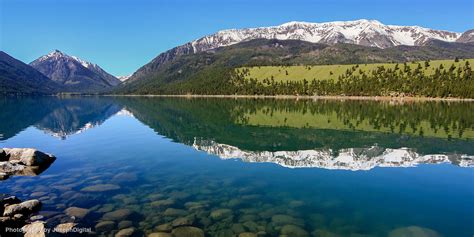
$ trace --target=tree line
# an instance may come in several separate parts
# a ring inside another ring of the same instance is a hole
[[[273,77],[260,80],[252,78],[246,79],[248,69],[234,75],[231,82],[235,87],[235,94],[266,95],[336,95],[359,96],[407,96],[444,97],[474,98],[474,77],[471,66],[467,60],[464,64],[456,66],[454,63],[449,66],[440,65],[430,75],[426,69],[430,66],[428,60],[424,64],[418,63],[416,67],[412,67],[405,63],[391,68],[383,66],[379,66],[375,69],[370,71],[365,71],[356,66],[349,69],[336,80],[322,80],[314,79],[310,81],[306,79],[299,81],[275,81]]]

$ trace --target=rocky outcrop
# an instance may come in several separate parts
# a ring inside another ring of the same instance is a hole
[[[56,158],[52,155],[30,148],[4,148],[0,150],[0,180],[6,179],[10,176],[14,175],[25,176],[35,176],[39,174],[49,167],[55,160]]]

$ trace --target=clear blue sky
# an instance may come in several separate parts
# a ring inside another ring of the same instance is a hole
[[[461,32],[474,27],[474,0],[431,1],[403,0],[382,1],[368,0],[351,1],[347,0],[329,1],[289,0],[285,1],[277,0],[197,0],[193,1],[177,0],[60,0],[0,0],[0,49],[21,60],[28,63],[38,57],[56,49],[98,64],[107,71],[115,75],[128,75],[165,50],[222,29],[278,25],[290,21],[298,21],[321,22],[338,20],[375,19],[385,24],[414,25]]]

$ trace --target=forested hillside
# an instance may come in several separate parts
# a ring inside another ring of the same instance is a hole
[[[348,44],[324,45],[295,40],[269,40],[259,39],[195,54],[179,56],[168,62],[152,63],[146,65],[146,74],[141,75],[140,79],[131,80],[118,87],[115,93],[122,94],[196,94],[291,95],[399,95],[439,97],[473,97],[469,90],[473,82],[470,63],[463,63],[465,58],[474,58],[474,48],[472,44],[431,41],[424,46],[399,46],[384,49]],[[261,66],[286,66],[292,70],[294,66],[310,69],[318,65],[340,65],[343,73],[335,70],[331,76],[334,80],[323,80],[331,78],[314,78],[296,77],[291,80],[280,81],[276,80],[272,81],[271,77],[252,80],[252,76],[241,70]],[[440,68],[435,69],[436,61],[429,68],[424,64],[437,59],[449,60]],[[452,89],[460,86],[459,82],[465,88],[461,91]],[[454,60],[458,61],[457,66],[451,67]],[[360,70],[361,64],[368,70]],[[369,65],[374,63],[385,63],[381,65]],[[415,61],[415,65],[408,63]]]

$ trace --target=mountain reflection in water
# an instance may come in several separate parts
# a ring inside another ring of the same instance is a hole
[[[131,115],[158,133],[171,139],[225,159],[237,158],[247,162],[271,162],[286,167],[316,167],[330,169],[367,170],[377,167],[411,167],[420,164],[451,163],[465,168],[474,165],[474,115],[474,103],[462,102],[425,102],[395,103],[370,101],[290,100],[238,99],[215,99],[205,98],[197,99],[175,98],[132,98],[123,97],[43,98],[0,98],[0,104],[3,110],[0,128],[1,140],[9,139],[28,127],[32,126],[53,136],[63,139],[102,124],[109,118],[117,114]]]
[[[369,170],[376,167],[414,167],[420,164],[430,164],[451,163],[463,167],[470,167],[474,165],[474,156],[454,154],[435,154],[421,155],[408,148],[391,149],[391,148],[386,149],[376,146],[365,148],[352,148],[342,149],[336,152],[329,149],[290,151],[280,151],[272,152],[266,151],[254,152],[241,150],[237,147],[224,144],[219,144],[213,141],[196,139],[193,145],[195,149],[217,156],[223,159],[240,159],[246,162],[264,162],[273,163],[290,168],[323,168],[327,169],[358,170]]]

